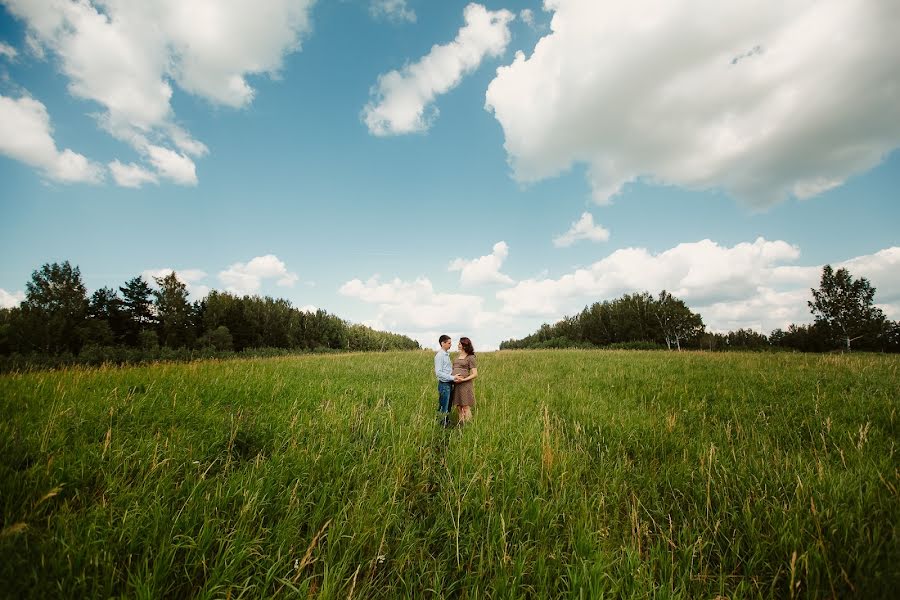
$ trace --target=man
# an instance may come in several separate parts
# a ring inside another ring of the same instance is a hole
[[[452,372],[452,365],[448,351],[451,346],[451,338],[446,335],[441,335],[439,339],[440,349],[435,355],[434,360],[435,372],[438,382],[439,408],[440,417],[438,422],[444,427],[449,427],[449,415],[452,386],[454,379]]]

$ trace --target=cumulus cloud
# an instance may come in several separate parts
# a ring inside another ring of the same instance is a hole
[[[264,280],[274,279],[278,286],[289,287],[294,285],[299,278],[294,272],[289,272],[284,262],[279,259],[274,255],[270,254],[253,258],[247,263],[236,262],[218,274],[219,279],[226,287],[227,291],[240,295],[250,295],[258,293]]]
[[[609,238],[609,231],[600,225],[595,225],[593,219],[593,215],[585,211],[578,221],[572,223],[570,229],[563,234],[555,238],[553,242],[556,247],[565,247],[570,246],[579,240],[588,240],[598,242],[606,242]]]
[[[726,247],[709,240],[683,244],[656,254],[643,249],[630,248],[616,251],[585,269],[579,269],[556,278],[527,279],[496,293],[500,308],[495,308],[491,299],[479,295],[437,292],[429,278],[383,280],[378,276],[348,281],[339,289],[341,295],[359,300],[374,308],[371,318],[360,320],[367,325],[408,335],[426,347],[434,347],[439,334],[470,335],[480,350],[496,348],[503,339],[520,338],[536,330],[542,322],[552,322],[576,313],[587,304],[647,290],[655,295],[664,288],[681,299],[702,316],[709,331],[720,332],[746,328],[767,334],[775,329],[813,321],[807,306],[811,288],[818,287],[823,265],[799,265],[800,249],[782,240],[770,241],[762,239]],[[831,263],[834,268],[848,268],[854,277],[866,277],[877,290],[875,300],[889,318],[900,319],[900,247],[892,247],[876,253]]]
[[[883,309],[890,319],[900,318],[900,247],[892,247],[873,253],[830,264],[835,270],[843,268],[848,270],[854,278],[865,277],[876,287],[875,304]],[[770,280],[773,285],[782,288],[801,286],[808,296],[809,288],[817,288],[820,283],[823,264],[812,266],[787,266],[777,267],[772,271]]]
[[[190,298],[194,300],[198,300],[208,295],[210,288],[200,282],[207,277],[207,273],[198,269],[181,269],[177,270],[166,267],[165,268],[149,269],[142,271],[142,278],[146,281],[153,287],[158,287],[154,278],[162,278],[168,276],[174,271],[178,280],[185,285]]]
[[[627,248],[618,250],[587,268],[578,269],[557,279],[530,279],[521,281],[514,287],[498,292],[497,296],[504,302],[504,311],[513,314],[557,314],[563,306],[572,306],[571,300],[614,298],[624,293],[647,290],[654,292],[665,289],[692,305],[745,298],[770,279],[770,273],[780,263],[797,259],[800,249],[783,241],[769,241],[759,237],[754,243],[739,243],[731,248],[721,246],[710,240],[682,244],[655,255],[642,248]]]
[[[509,252],[508,246],[503,240],[494,245],[491,254],[470,260],[457,258],[451,262],[448,268],[449,271],[460,271],[460,283],[465,287],[469,287],[484,284],[498,283],[503,284],[512,284],[514,280],[499,271]]]
[[[622,4],[590,0],[545,0],[544,9],[553,12],[550,32],[537,43],[530,56],[518,52],[512,64],[499,68],[486,93],[486,105],[503,127],[507,154],[517,180],[528,182],[554,176],[579,163],[587,165],[595,201],[603,204],[636,178],[693,189],[721,189],[752,205],[765,206],[791,197],[804,198],[821,193],[878,164],[888,152],[900,145],[900,37],[893,34],[900,19],[900,4],[893,2],[848,3],[837,0],[762,3],[745,0],[723,3],[712,0],[639,0]]]
[[[785,328],[790,324],[800,324],[812,321],[807,302],[811,298],[808,287],[784,292],[780,292],[763,286],[753,295],[748,298],[726,302],[719,302],[704,306],[692,306],[692,309],[701,314],[709,332],[723,333],[740,329],[750,329],[767,335],[776,328]]]
[[[407,22],[412,23],[416,22],[417,17],[415,12],[407,6],[406,0],[372,0],[370,7],[370,13],[377,18],[382,18],[396,22]]]
[[[128,0],[5,0],[8,10],[26,24],[29,44],[40,56],[46,49],[59,58],[61,72],[69,79],[69,92],[76,97],[97,102],[105,111],[97,117],[102,127],[116,137],[129,143],[156,169],[159,176],[188,186],[196,183],[195,167],[188,155],[202,156],[207,148],[178,126],[171,104],[173,85],[215,104],[239,108],[251,103],[255,92],[246,77],[259,74],[276,75],[286,54],[299,49],[301,37],[309,30],[309,10],[314,0],[274,0],[260,3],[249,0],[200,0],[189,2],[154,0],[135,2]],[[123,180],[134,183],[134,177]]]
[[[103,167],[91,161],[84,156],[69,149],[59,150],[52,136],[53,131],[46,107],[39,101],[27,96],[15,99],[0,95],[0,153],[39,169],[44,176],[52,180],[65,183],[81,182],[98,183],[102,181],[104,174]]]
[[[156,169],[159,175],[172,181],[185,185],[197,185],[196,167],[194,162],[188,157],[182,154],[164,147],[152,145],[147,145],[148,158],[150,162]]]
[[[134,163],[124,164],[115,159],[108,165],[114,180],[119,186],[131,188],[139,188],[145,183],[158,183],[158,178],[154,173]]]
[[[744,327],[767,333],[778,327],[782,328],[791,323],[804,323],[813,320],[807,304],[811,297],[811,288],[819,288],[823,264],[806,267],[776,267],[771,273],[771,278],[761,277],[765,284],[756,295],[736,301],[715,303],[698,307],[705,320],[714,324],[717,331],[733,330]],[[864,277],[876,288],[875,301],[889,319],[900,319],[900,247],[891,247],[872,254],[832,263],[834,270],[846,268],[854,278]],[[775,291],[779,288],[792,288],[785,291]]]
[[[376,275],[366,280],[354,279],[341,286],[338,293],[377,306],[377,317],[370,324],[409,335],[427,346],[433,345],[432,334],[437,331],[476,331],[496,316],[484,310],[484,300],[481,296],[436,292],[429,278],[421,277],[413,281],[404,281],[396,278],[383,284]]]
[[[835,269],[840,268],[845,268],[855,277],[866,277],[876,288],[876,301],[891,304],[900,304],[900,247],[892,247],[873,254],[854,258],[832,265]],[[816,283],[820,282],[821,269],[816,269]]]
[[[739,243],[732,247],[721,246],[709,240],[681,244],[656,255],[640,248],[619,249],[587,268],[579,269],[558,278],[528,279],[496,294],[503,304],[502,312],[512,316],[539,316],[553,320],[579,310],[586,304],[635,292],[648,291],[655,294],[664,289],[684,300],[694,310],[702,315],[709,329],[716,331],[750,328],[767,333],[777,327],[812,321],[806,303],[811,297],[810,288],[818,287],[822,265],[807,266],[785,265],[799,259],[800,249],[784,241],[769,241],[759,238],[751,243]],[[900,248],[894,247],[871,254],[832,264],[834,268],[848,268],[854,277],[865,277],[877,288],[876,299],[888,315],[900,311]]]
[[[878,252],[872,255],[857,257],[831,266],[838,268],[846,268],[855,277],[866,277],[876,289],[875,300],[875,305],[883,311],[887,318],[894,320],[900,320],[900,247],[892,247]],[[817,269],[813,286],[817,287],[820,282],[821,269]]]
[[[1,288],[0,289],[0,308],[7,309],[17,307],[21,302],[25,300],[25,295],[23,291],[9,292]]]
[[[460,29],[454,41],[444,45],[435,45],[428,54],[415,63],[406,66],[400,71],[394,70],[379,76],[377,85],[371,90],[372,100],[363,108],[363,118],[371,134],[379,136],[396,135],[427,131],[437,115],[437,109],[431,105],[437,97],[458,85],[463,76],[475,70],[486,56],[496,57],[504,52],[510,40],[508,24],[515,16],[507,10],[488,11],[484,6],[472,3],[464,9],[465,25]]]

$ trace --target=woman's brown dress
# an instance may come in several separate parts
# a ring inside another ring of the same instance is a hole
[[[463,406],[472,406],[475,404],[474,385],[474,379],[460,383],[456,383],[453,387],[453,394],[452,405]],[[477,368],[477,363],[475,355],[469,355],[464,358],[457,358],[452,361],[452,376],[468,377],[472,369]]]

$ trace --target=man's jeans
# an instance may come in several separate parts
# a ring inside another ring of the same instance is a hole
[[[441,413],[441,424],[447,424],[452,386],[451,382],[438,382],[439,406],[439,413]]]

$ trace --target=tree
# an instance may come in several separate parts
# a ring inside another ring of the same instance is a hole
[[[0,355],[8,355],[15,349],[17,349],[13,335],[15,325],[19,318],[20,310],[17,306],[13,308],[0,308]]]
[[[885,318],[883,312],[874,305],[875,288],[864,278],[854,279],[846,268],[834,271],[830,265],[824,265],[819,289],[811,289],[813,300],[807,303],[817,323],[824,326],[834,338],[841,340],[846,350],[850,352],[852,342],[868,336],[876,336],[882,331]]]
[[[620,300],[627,312],[629,327],[629,334],[627,337],[631,340],[649,341],[653,339],[656,328],[653,319],[653,309],[655,304],[653,296],[648,292],[645,291],[641,293],[626,294]]]
[[[701,316],[692,312],[683,301],[662,290],[657,301],[656,315],[667,346],[671,350],[673,343],[680,352],[682,341],[692,339],[702,334],[705,328]]]
[[[134,347],[139,345],[140,332],[154,323],[153,305],[152,301],[153,291],[144,279],[140,276],[135,276],[118,289],[122,294],[122,309],[125,315],[124,337],[127,344]]]
[[[769,340],[766,335],[754,331],[750,329],[741,328],[737,330],[728,332],[724,337],[724,343],[728,348],[749,350],[753,349],[757,350],[769,347]]]
[[[160,341],[163,346],[176,347],[189,346],[193,340],[192,315],[191,305],[188,301],[188,295],[185,284],[178,280],[175,271],[163,277],[154,277],[159,289],[153,292],[156,299],[155,303],[157,315],[159,321]]]
[[[886,321],[882,339],[883,347],[883,351],[888,352],[900,352],[900,321]]]
[[[799,325],[791,324],[786,331],[779,328],[774,330],[769,337],[770,344],[774,347],[778,347],[805,352],[826,352],[829,348],[828,333],[821,323]]]
[[[210,347],[217,351],[229,351],[233,350],[233,342],[232,337],[227,327],[223,325],[205,333],[198,341],[198,345],[202,347]]]
[[[88,310],[89,321],[92,331],[96,332],[103,327],[99,323],[105,323],[109,332],[109,336],[101,336],[103,340],[109,344],[117,343],[125,334],[127,327],[127,317],[123,309],[123,303],[114,289],[104,287],[95,291],[90,298]],[[100,339],[95,335],[89,341],[100,344]]]
[[[22,306],[37,318],[35,330],[31,332],[36,346],[47,352],[54,353],[66,350],[76,353],[82,344],[80,330],[87,316],[88,302],[79,267],[73,267],[66,261],[62,263],[44,264],[40,269],[33,272],[31,281],[26,284],[26,298]]]

